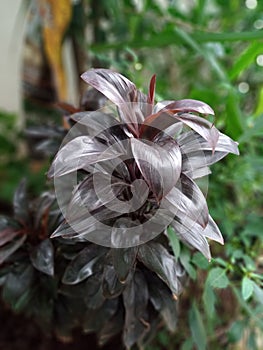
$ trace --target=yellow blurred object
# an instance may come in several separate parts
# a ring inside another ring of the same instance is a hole
[[[72,5],[70,0],[40,0],[40,12],[43,20],[43,24],[42,29],[43,33],[44,49],[53,74],[55,86],[56,86],[57,96],[58,100],[63,101],[67,100],[67,83],[65,71],[63,66],[62,57],[62,45],[65,34],[70,22],[72,15]]]

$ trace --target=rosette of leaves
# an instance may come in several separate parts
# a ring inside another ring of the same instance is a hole
[[[49,237],[51,233],[58,224],[60,219],[60,214],[55,205],[55,195],[49,192],[43,193],[37,200],[29,201],[26,189],[26,182],[22,181],[16,191],[13,200],[13,217],[0,216],[0,278],[2,289],[2,297],[5,302],[9,304],[14,311],[19,312],[24,312],[28,315],[35,316],[42,326],[49,327],[53,312],[53,303],[56,292],[56,283],[54,279],[54,256],[55,252],[53,243]]]
[[[82,75],[83,80],[103,94],[116,106],[116,114],[101,111],[77,113],[70,118],[82,126],[83,134],[79,133],[59,150],[48,173],[49,177],[62,178],[72,173],[77,173],[78,182],[67,204],[67,209],[64,221],[52,235],[76,242],[86,242],[87,246],[70,263],[65,272],[63,279],[64,284],[76,284],[90,281],[97,273],[98,277],[94,303],[97,307],[97,293],[102,294],[104,302],[100,305],[102,318],[112,320],[105,324],[106,330],[112,326],[121,329],[121,317],[124,317],[123,340],[128,349],[134,344],[143,344],[155,329],[161,316],[170,329],[174,329],[176,321],[175,299],[181,290],[182,268],[171,251],[166,233],[167,226],[171,226],[180,240],[187,245],[200,251],[207,259],[211,258],[208,239],[223,243],[221,232],[209,214],[206,199],[194,180],[210,174],[209,166],[223,158],[229,153],[238,154],[237,143],[217,130],[215,126],[205,117],[215,115],[210,106],[200,101],[193,100],[165,101],[154,104],[155,76],[151,79],[148,94],[142,94],[133,83],[123,76],[110,70],[102,69],[92,69]],[[100,331],[94,325],[96,316],[100,315],[94,305],[96,311],[88,313],[84,323],[84,330]],[[88,243],[99,236],[107,248]],[[124,212],[122,207],[131,202],[135,203],[132,210]],[[134,235],[128,237],[128,228],[134,228]],[[107,225],[111,230],[104,233],[103,225]],[[151,219],[154,225],[146,226]],[[103,181],[110,177],[110,183]],[[120,313],[124,315],[116,317]]]

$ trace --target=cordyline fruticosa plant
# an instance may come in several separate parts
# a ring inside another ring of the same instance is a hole
[[[79,112],[70,116],[70,124],[74,125],[70,134],[56,155],[48,173],[49,177],[55,179],[56,191],[64,218],[52,234],[56,248],[53,253],[55,265],[56,296],[52,299],[55,304],[63,295],[67,322],[63,332],[80,325],[85,332],[97,332],[99,343],[103,344],[116,334],[122,332],[125,346],[129,349],[136,343],[140,348],[152,337],[162,319],[171,331],[176,329],[177,314],[177,298],[182,289],[185,276],[179,257],[173,255],[166,229],[171,226],[179,239],[187,245],[200,251],[210,260],[209,239],[223,243],[223,238],[217,226],[209,214],[205,197],[195,181],[209,174],[209,166],[230,153],[238,154],[237,143],[218,131],[206,117],[213,115],[213,110],[205,103],[194,100],[164,101],[154,105],[155,75],[151,80],[147,96],[139,91],[131,81],[116,72],[104,69],[92,69],[82,75],[83,80],[103,95],[116,106],[94,111]],[[26,240],[19,234],[19,248],[15,247],[5,262],[9,263],[13,253],[23,251]],[[38,269],[30,251],[27,259]],[[4,251],[7,241],[0,241]],[[9,230],[6,224],[1,231]],[[8,233],[1,233],[5,238]]]

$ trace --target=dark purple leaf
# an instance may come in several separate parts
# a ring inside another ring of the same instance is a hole
[[[15,192],[13,200],[14,216],[15,219],[22,223],[25,223],[28,219],[29,212],[28,203],[27,190],[26,181],[25,179],[20,182],[20,183],[18,187]]]
[[[103,294],[102,283],[102,269],[101,269],[93,275],[88,278],[86,282],[85,292],[84,299],[86,307],[93,310],[100,308],[103,304],[105,300],[105,298]],[[76,285],[73,286],[76,287]]]
[[[197,170],[203,168],[203,174],[210,172],[204,169],[205,168],[211,165],[225,157],[228,153],[239,154],[236,141],[235,142],[225,135],[219,133],[219,138],[216,146],[214,152],[208,142],[201,137],[197,134],[193,132],[188,132],[179,136],[177,140],[180,146],[183,156],[183,166],[182,170],[186,173],[191,177],[202,177],[197,174]],[[201,175],[202,170],[199,170]]]
[[[6,216],[0,216],[0,246],[2,246],[7,243],[20,234],[20,225],[14,220]]]
[[[21,264],[14,264],[12,270],[9,274],[4,285],[2,294],[4,301],[10,305],[14,311],[21,311],[26,305],[26,304],[30,299],[30,294],[32,290],[32,285],[34,273],[33,268],[30,264],[25,264],[19,263]]]
[[[26,235],[24,235],[19,238],[10,242],[2,247],[0,249],[0,264],[1,264],[7,259],[17,250],[21,247],[26,239]]]
[[[85,333],[97,332],[102,329],[107,322],[109,322],[109,320],[116,312],[118,308],[118,299],[116,298],[117,299],[106,300],[102,306],[99,309],[89,310],[85,314],[82,326]]]
[[[224,240],[222,235],[218,227],[211,216],[209,214],[209,220],[207,225],[204,231],[203,230],[203,235],[208,238],[212,240],[216,241],[222,244],[222,245],[224,244]]]
[[[125,283],[126,280],[131,270],[134,266],[138,249],[137,247],[133,247],[129,248],[116,248],[111,249],[111,252],[113,264],[114,267],[118,277],[121,283]]]
[[[122,293],[124,286],[119,280],[115,270],[113,266],[111,265],[105,265],[103,273],[103,280],[102,284],[103,294],[106,299],[109,299],[114,298],[118,296]]]
[[[190,131],[180,135],[177,139],[177,141],[181,148],[183,153],[187,154],[198,150],[207,151],[212,151],[212,148],[209,143],[197,134],[191,131]],[[215,149],[215,153],[217,152],[228,153],[232,153],[238,155],[239,155],[238,144],[238,143],[234,141],[229,137],[219,132],[219,136]]]
[[[50,178],[56,176],[56,177],[64,175],[79,169],[83,169],[87,168],[91,164],[93,164],[99,161],[104,161],[110,159],[117,158],[121,154],[112,147],[108,150],[109,147],[95,139],[88,136],[79,136],[74,139],[61,148],[57,154],[49,170],[48,175]]]
[[[148,302],[148,290],[146,282],[144,277],[142,273],[137,270],[133,278],[126,287],[123,293],[123,301],[125,308],[125,323],[124,328],[123,339],[125,346],[129,349],[138,341],[143,337],[148,330],[146,316],[147,318],[147,314],[146,310]]]
[[[99,269],[98,265],[99,260],[103,257],[106,252],[106,248],[92,244],[85,248],[78,254],[76,258],[73,259],[66,269],[63,277],[62,282],[66,284],[76,284],[82,281],[91,276]]]
[[[81,112],[71,115],[70,118],[75,121],[75,122],[85,126],[90,136],[97,136],[102,132],[109,129],[114,126],[119,125],[120,125],[119,121],[113,116],[109,114],[104,113],[100,111],[93,111],[91,112]]]
[[[181,268],[176,261],[174,256],[169,253],[161,244],[152,241],[140,246],[138,252],[138,259],[149,269],[157,274],[168,286],[174,295],[177,296],[181,291],[181,285],[179,277],[182,273]]]
[[[20,234],[18,230],[11,227],[8,227],[0,231],[0,246],[2,246],[7,243],[11,241],[12,240]]]
[[[182,173],[180,179],[177,183],[175,187],[167,194],[162,202],[162,206],[172,212],[172,214],[179,216],[179,214],[181,219],[185,216],[190,218],[194,221],[198,223],[203,227],[207,226],[208,220],[208,209],[207,205],[206,200],[202,192],[196,184],[186,175]]]
[[[117,314],[112,317],[104,326],[99,332],[97,335],[99,346],[104,346],[108,341],[121,332],[123,327],[124,317],[122,308],[119,307],[118,310]]]
[[[53,245],[50,240],[51,239],[47,239],[43,241],[38,245],[38,246],[34,248],[30,255],[30,258],[33,265],[36,269],[48,275],[53,276],[54,274],[54,250]]]
[[[154,144],[149,145],[137,139],[131,139],[131,146],[134,158],[146,182],[156,198],[159,199],[164,195],[169,192],[176,183],[180,175],[181,169],[181,155],[180,150],[176,142],[170,138],[170,140],[161,146]]]
[[[204,229],[200,225],[184,215],[180,217],[178,212],[178,216],[174,218],[174,220],[171,224],[180,240],[190,247],[195,248],[201,252],[208,260],[211,260],[211,255],[208,243],[204,235]]]
[[[137,125],[136,125],[138,121],[136,115],[133,110],[133,107],[131,103],[137,102],[137,90],[134,84],[129,80],[125,77],[120,74],[107,69],[92,69],[82,74],[81,78],[86,82],[106,96],[107,98],[115,104],[120,107],[120,114],[123,122],[129,124],[128,127],[137,134]]]
[[[164,101],[160,102],[155,106],[154,113],[156,113],[160,111],[169,110],[173,111],[173,113],[187,113],[191,112],[199,114],[208,115],[214,115],[214,112],[212,108],[207,104],[203,102],[198,100],[188,99],[182,99],[184,100],[170,101]]]
[[[150,300],[156,310],[161,313],[161,315],[167,326],[170,331],[173,332],[175,331],[178,317],[177,312],[177,303],[172,294],[165,284],[156,276],[152,275],[148,281],[149,293]]]

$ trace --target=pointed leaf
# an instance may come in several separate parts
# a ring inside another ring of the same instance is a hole
[[[83,324],[82,322],[83,329],[85,333],[97,332],[101,330],[104,326],[115,313],[118,307],[118,299],[116,298],[117,299],[106,300],[102,306],[98,309],[90,310],[87,311],[84,317]]]
[[[71,262],[66,269],[63,277],[62,282],[66,284],[76,284],[84,280],[95,273],[98,269],[98,263],[100,259],[107,251],[105,247],[97,246],[92,244],[81,251]]]
[[[143,137],[147,134],[148,138],[150,134],[151,140],[160,130],[164,130],[166,129],[175,123],[179,121],[183,123],[192,129],[204,138],[214,150],[216,146],[219,136],[219,131],[214,127],[212,123],[205,119],[195,115],[187,113],[179,114],[174,114],[174,110],[166,110],[153,114],[146,118],[140,129],[140,136]],[[148,131],[150,127],[150,132]]]
[[[118,296],[122,293],[124,286],[119,280],[115,270],[113,266],[111,265],[106,265],[104,269],[103,276],[102,288],[104,297],[108,299],[114,298]]]
[[[145,180],[157,199],[160,199],[164,195],[169,192],[176,183],[180,175],[181,169],[181,155],[180,150],[176,142],[171,137],[164,147],[154,144],[149,145],[134,138],[131,141],[131,146],[134,158]]]
[[[29,210],[28,205],[27,190],[26,181],[25,179],[20,182],[20,183],[18,187],[15,192],[13,200],[14,216],[15,219],[23,223],[27,221],[28,219],[29,212],[27,211]]]
[[[195,344],[198,350],[206,350],[207,340],[207,338],[206,333],[203,321],[200,313],[195,303],[194,303],[191,308],[189,314],[189,323],[191,331],[192,336]]]
[[[214,112],[212,108],[207,104],[203,102],[198,100],[188,99],[182,99],[184,100],[170,101],[162,101],[157,104],[154,111],[155,113],[160,111],[167,110],[172,110],[174,114],[175,113],[187,113],[191,112],[200,114],[209,115],[214,115]]]
[[[133,267],[135,263],[137,253],[138,249],[137,247],[132,247],[130,248],[115,248],[111,249],[111,253],[113,261],[113,265],[120,281],[120,282],[124,283],[126,280],[128,276],[130,271]]]
[[[1,264],[8,258],[17,250],[22,246],[26,239],[26,235],[23,235],[23,236],[17,239],[18,240],[13,240],[13,241],[0,248],[0,264]]]
[[[128,124],[129,128],[137,133],[137,121],[136,113],[134,113],[133,107],[129,102],[137,102],[137,90],[134,84],[129,80],[125,77],[120,74],[107,69],[92,69],[82,74],[81,78],[86,82],[106,96],[108,99],[121,108],[120,110],[120,114],[123,122]]]
[[[226,275],[226,270],[219,267],[217,267],[210,270],[207,279],[207,283],[209,283],[212,287],[216,288],[220,288],[222,289],[227,287],[229,283],[229,281]]]
[[[64,175],[79,169],[83,169],[87,168],[91,164],[93,164],[99,161],[103,161],[111,159],[116,158],[121,154],[112,147],[108,151],[108,146],[100,142],[94,138],[87,136],[79,136],[74,139],[61,148],[57,154],[49,170],[48,175],[50,178],[56,176],[56,177]]]
[[[123,339],[125,346],[129,349],[145,334],[147,330],[146,323],[146,318],[147,316],[146,309],[148,302],[148,290],[146,282],[144,277],[141,272],[137,271],[134,276],[130,282],[126,287],[123,293],[123,301],[125,308],[125,323],[124,328]]]
[[[183,215],[182,219],[177,215],[171,223],[171,225],[174,229],[176,234],[182,242],[191,247],[198,249],[210,262],[211,258],[211,255],[208,243],[206,239],[203,234],[204,229],[200,225],[184,215]]]
[[[242,280],[242,296],[245,301],[249,299],[252,295],[254,291],[254,284],[252,280],[246,276],[244,276]]]
[[[35,248],[30,255],[30,258],[33,265],[36,269],[48,275],[53,276],[54,274],[54,250],[53,245],[50,240],[51,239],[47,239],[43,241],[36,247]]]
[[[208,209],[205,197],[197,185],[186,175],[182,173],[180,177],[180,181],[177,182],[176,186],[172,188],[170,192],[166,196],[162,203],[162,207],[163,206],[171,211],[175,215],[180,216],[181,220],[185,215],[199,224],[203,227],[206,227],[208,220]]]
[[[156,276],[152,275],[148,282],[149,288],[149,294],[151,302],[156,310],[161,313],[162,317],[164,320],[169,330],[173,332],[176,328],[178,314],[177,316],[177,304],[173,297],[173,296],[165,284]]]
[[[182,273],[181,267],[176,261],[174,257],[160,244],[155,242],[149,242],[140,246],[138,252],[138,259],[149,269],[157,274],[168,286],[171,290],[173,294],[178,295],[181,291],[181,284],[179,278]]]
[[[223,245],[224,244],[224,240],[222,235],[218,227],[212,217],[209,214],[209,218],[208,223],[206,227],[203,232],[203,235],[208,238],[220,243]]]

